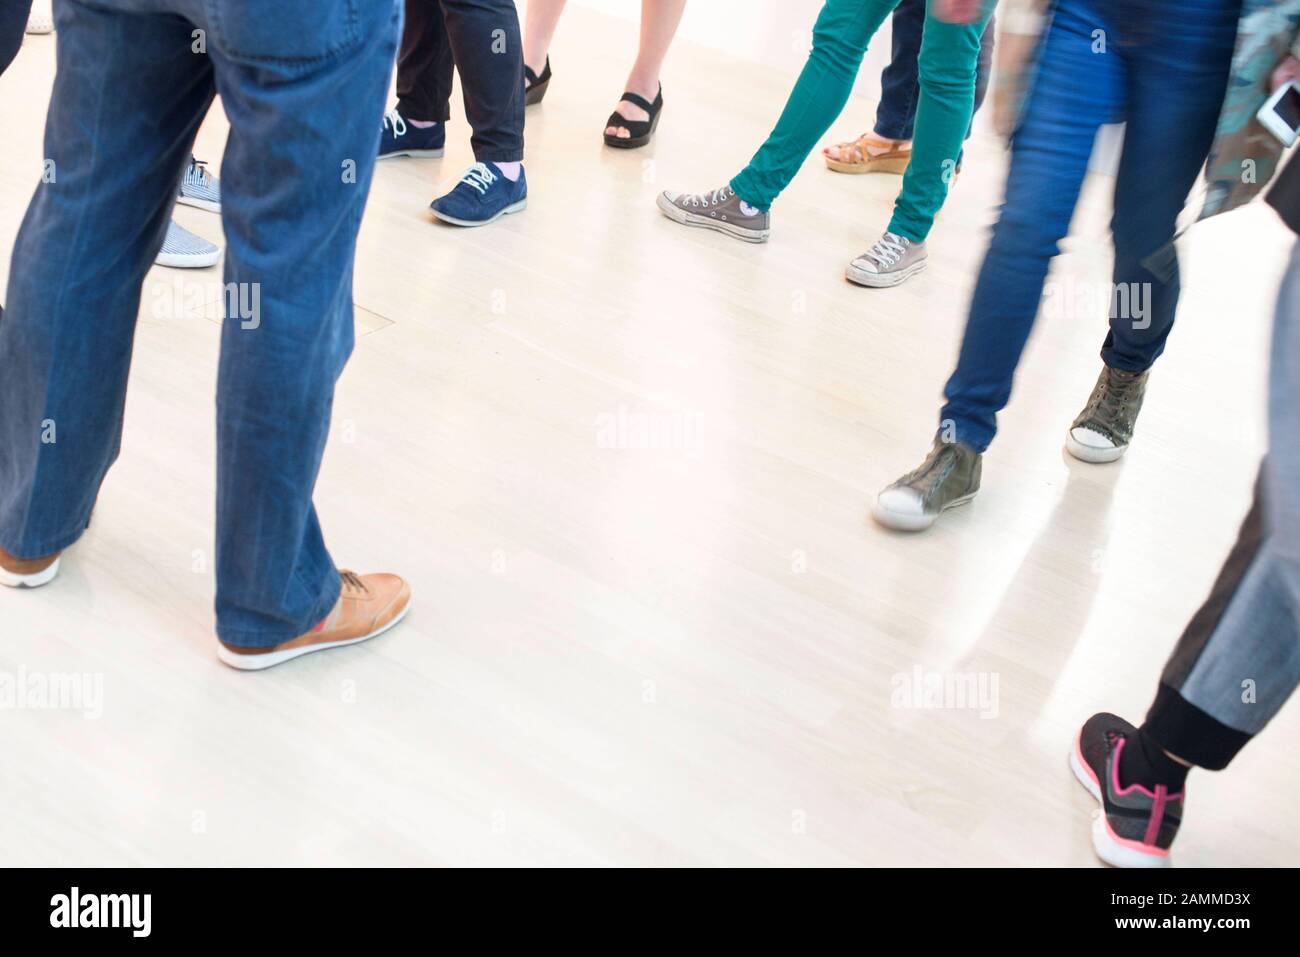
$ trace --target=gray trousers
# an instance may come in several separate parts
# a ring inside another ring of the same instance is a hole
[[[1270,374],[1269,415],[1269,450],[1261,469],[1253,506],[1208,599],[1188,624],[1163,672],[1157,696],[1147,716],[1146,730],[1168,751],[1200,767],[1220,769],[1275,716],[1300,681],[1300,246],[1297,242],[1281,286],[1274,325]]]

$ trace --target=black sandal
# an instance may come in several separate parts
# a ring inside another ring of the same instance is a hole
[[[626,90],[619,99],[638,106],[647,112],[650,118],[645,121],[637,121],[629,120],[616,111],[611,114],[605,128],[612,127],[626,129],[630,135],[625,138],[605,132],[604,137],[605,144],[610,147],[628,149],[640,147],[648,143],[656,130],[663,104],[662,84],[652,104],[640,96]]]
[[[552,75],[548,56],[540,77],[530,68],[525,65],[524,69],[525,77],[525,106],[533,105],[541,102],[547,90]]]

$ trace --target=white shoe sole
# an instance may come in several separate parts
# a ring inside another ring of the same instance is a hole
[[[927,259],[922,259],[901,270],[883,274],[871,272],[857,267],[855,263],[851,262],[846,269],[845,276],[849,281],[861,286],[873,288],[886,288],[897,286],[925,268],[927,263]]]
[[[526,198],[504,208],[488,219],[479,221],[457,219],[444,213],[431,206],[430,209],[434,216],[440,220],[455,225],[465,227],[474,227],[487,225],[507,215],[523,211],[528,206]]]
[[[356,644],[367,641],[383,634],[394,627],[404,619],[410,611],[411,604],[409,598],[407,605],[387,624],[366,635],[350,639],[310,645],[280,651],[257,654],[242,654],[231,651],[219,642],[217,649],[217,657],[225,664],[237,670],[246,671],[264,670],[305,655],[317,652]]]
[[[1092,840],[1094,852],[1105,863],[1118,868],[1139,868],[1148,869],[1168,867],[1172,865],[1168,855],[1156,855],[1137,851],[1123,844],[1111,833],[1106,821],[1103,799],[1100,788],[1091,771],[1082,761],[1079,755],[1078,736],[1070,750],[1070,766],[1076,778],[1097,802],[1100,810],[1094,817],[1092,823]]]
[[[1065,447],[1068,453],[1076,459],[1087,463],[1098,464],[1111,463],[1122,457],[1127,450],[1127,445],[1108,448],[1098,448],[1082,444],[1072,436],[1071,431],[1067,431]]]
[[[48,18],[40,17],[31,17],[28,22],[25,29],[25,33],[31,35],[46,35],[54,32],[54,23],[52,17]]]
[[[743,227],[690,213],[677,207],[661,193],[656,197],[656,205],[666,217],[682,225],[712,229],[726,234],[743,241],[753,243],[762,243],[767,241],[770,235],[770,229],[759,230]]]
[[[175,254],[159,253],[155,261],[157,265],[174,268],[181,268],[185,269],[210,267],[218,262],[221,256],[221,251],[219,249],[213,253],[200,255],[192,254]]]
[[[221,209],[220,203],[181,195],[177,199],[178,204],[185,205],[211,212],[220,213]]]
[[[444,155],[445,149],[432,149],[430,150],[401,150],[377,156],[377,161],[399,157],[422,158],[440,158]]]
[[[878,501],[874,504],[872,514],[876,521],[890,529],[909,532],[926,530],[934,524],[942,512],[967,503],[973,500],[978,490],[947,503],[939,513],[934,515],[897,512],[884,507]]]
[[[32,575],[19,575],[0,569],[0,585],[16,588],[37,588],[49,583],[57,576],[62,558],[58,558],[49,567],[42,571]]]

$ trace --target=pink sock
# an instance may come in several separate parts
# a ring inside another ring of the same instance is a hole
[[[426,121],[410,119],[405,120],[413,127],[421,129],[428,128],[438,124],[436,121]]]
[[[509,180],[513,182],[518,181],[522,167],[522,162],[496,162],[495,164],[501,171],[504,176]]]

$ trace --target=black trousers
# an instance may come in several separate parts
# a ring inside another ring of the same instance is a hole
[[[521,35],[517,11],[513,0],[405,0],[406,20],[397,66],[398,107],[404,118],[444,122],[449,118],[453,68],[459,71],[466,116],[472,128],[471,146],[477,161],[514,162],[523,160],[524,84]]]
[[[22,45],[32,0],[0,0],[0,75],[9,66]]]

